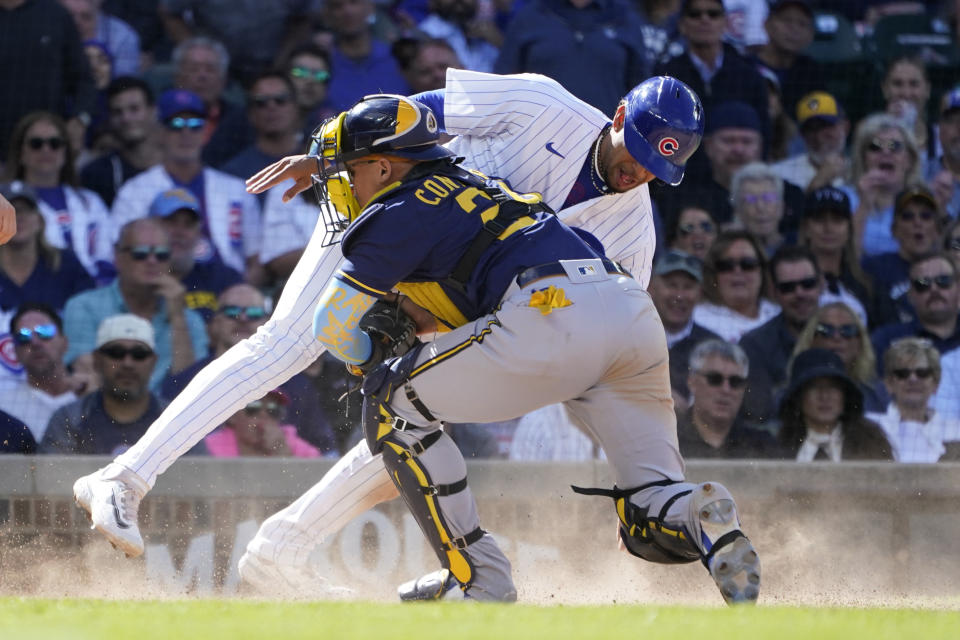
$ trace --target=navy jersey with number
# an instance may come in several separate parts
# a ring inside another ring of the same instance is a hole
[[[491,312],[517,274],[526,268],[559,260],[600,257],[579,236],[549,212],[532,213],[513,222],[480,257],[463,291],[445,281],[486,221],[496,213],[498,204],[481,189],[463,179],[443,173],[444,163],[439,163],[435,173],[390,186],[376,198],[347,230],[341,243],[346,262],[336,276],[358,289],[377,297],[395,288],[429,311],[448,327],[456,327]],[[536,198],[510,193],[512,198],[528,201]]]

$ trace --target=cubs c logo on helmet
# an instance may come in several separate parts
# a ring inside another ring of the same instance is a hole
[[[666,137],[661,139],[658,145],[658,150],[660,154],[666,157],[672,156],[679,150],[679,143],[674,137]]]

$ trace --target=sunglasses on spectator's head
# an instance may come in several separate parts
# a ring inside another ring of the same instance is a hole
[[[934,285],[941,290],[946,290],[952,287],[955,281],[955,276],[948,274],[943,274],[932,277],[922,277],[911,280],[912,288],[918,293],[925,293],[932,289]]]
[[[277,106],[283,106],[289,104],[292,99],[290,95],[286,93],[282,94],[254,96],[252,100],[253,105],[258,108],[264,108],[271,104],[275,104]]]
[[[228,317],[235,320],[243,317],[248,320],[258,320],[266,317],[267,313],[265,308],[256,306],[251,306],[245,307],[234,305],[225,305],[219,309],[219,312]]]
[[[191,117],[187,118],[181,117],[173,117],[164,124],[168,129],[175,130],[180,130],[187,129],[191,131],[198,131],[204,128],[206,121],[204,118],[196,117]]]
[[[315,82],[323,83],[330,79],[330,72],[325,70],[319,70],[315,71],[302,67],[293,67],[290,71],[290,75],[295,78],[303,78],[311,80]]]
[[[808,291],[815,289],[818,283],[816,276],[795,281],[790,281],[780,282],[776,284],[777,290],[782,294],[792,294],[798,287]]]
[[[121,361],[129,355],[134,361],[141,362],[146,360],[155,354],[152,350],[143,346],[136,346],[129,348],[119,345],[112,345],[108,344],[103,346],[98,349],[99,353],[115,361]]]
[[[163,246],[137,245],[139,246],[126,247],[119,249],[128,253],[134,261],[144,261],[152,254],[158,262],[164,262],[170,259],[171,253],[169,247]]]
[[[721,387],[726,380],[731,389],[740,389],[744,387],[747,381],[745,377],[734,375],[725,377],[722,373],[714,371],[709,371],[705,372],[696,372],[703,377],[709,386],[714,387]]]
[[[244,413],[248,416],[254,416],[264,411],[271,417],[279,420],[283,415],[283,405],[273,400],[258,400],[248,404],[244,409]]]
[[[925,367],[923,368],[916,368],[912,369],[908,368],[897,368],[892,371],[893,375],[899,380],[905,380],[909,379],[911,375],[915,375],[918,379],[922,380],[930,378],[933,374],[933,368]]]
[[[29,344],[34,336],[38,337],[45,341],[50,340],[58,334],[56,324],[47,324],[37,325],[32,328],[24,327],[14,332],[13,337],[15,344],[20,345],[24,345]]]
[[[751,272],[757,270],[760,265],[758,258],[744,257],[737,259],[731,259],[723,258],[715,260],[715,270],[719,273],[728,273],[734,271],[737,267],[744,272]]]
[[[32,150],[37,151],[41,149],[45,146],[48,146],[51,150],[56,151],[65,147],[65,140],[58,136],[46,138],[40,137],[31,137],[26,140],[28,147]]]
[[[716,228],[713,222],[709,221],[703,221],[699,223],[690,223],[679,225],[677,229],[679,234],[684,236],[689,235],[698,230],[704,233],[713,233]]]
[[[819,323],[816,328],[814,335],[825,338],[831,338],[838,336],[847,339],[851,339],[860,336],[860,328],[855,324],[845,324],[837,326],[825,323]]]
[[[867,147],[867,150],[873,152],[888,151],[886,152],[897,153],[905,149],[905,142],[898,140],[885,140],[878,138],[873,138]]]

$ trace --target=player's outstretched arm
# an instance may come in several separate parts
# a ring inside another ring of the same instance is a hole
[[[296,155],[286,157],[268,166],[247,180],[246,185],[247,191],[254,194],[262,193],[284,181],[292,179],[294,183],[283,195],[283,202],[288,202],[297,195],[308,189],[312,184],[312,175],[317,172],[317,162],[315,158],[305,155]]]
[[[12,204],[0,194],[0,244],[4,244],[10,240],[16,233],[16,223],[15,210]]]

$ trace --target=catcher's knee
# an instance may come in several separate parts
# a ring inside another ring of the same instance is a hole
[[[463,478],[451,483],[439,483],[435,481],[428,464],[424,462],[423,454],[430,448],[452,447],[455,455],[456,446],[445,432],[437,430],[411,445],[405,444],[398,438],[387,436],[380,441],[384,463],[390,476],[424,533],[444,568],[448,568],[465,590],[474,580],[475,568],[466,551],[467,547],[481,539],[485,533],[479,526],[460,536],[454,535],[445,516],[451,506],[449,501],[468,489],[465,468]]]

